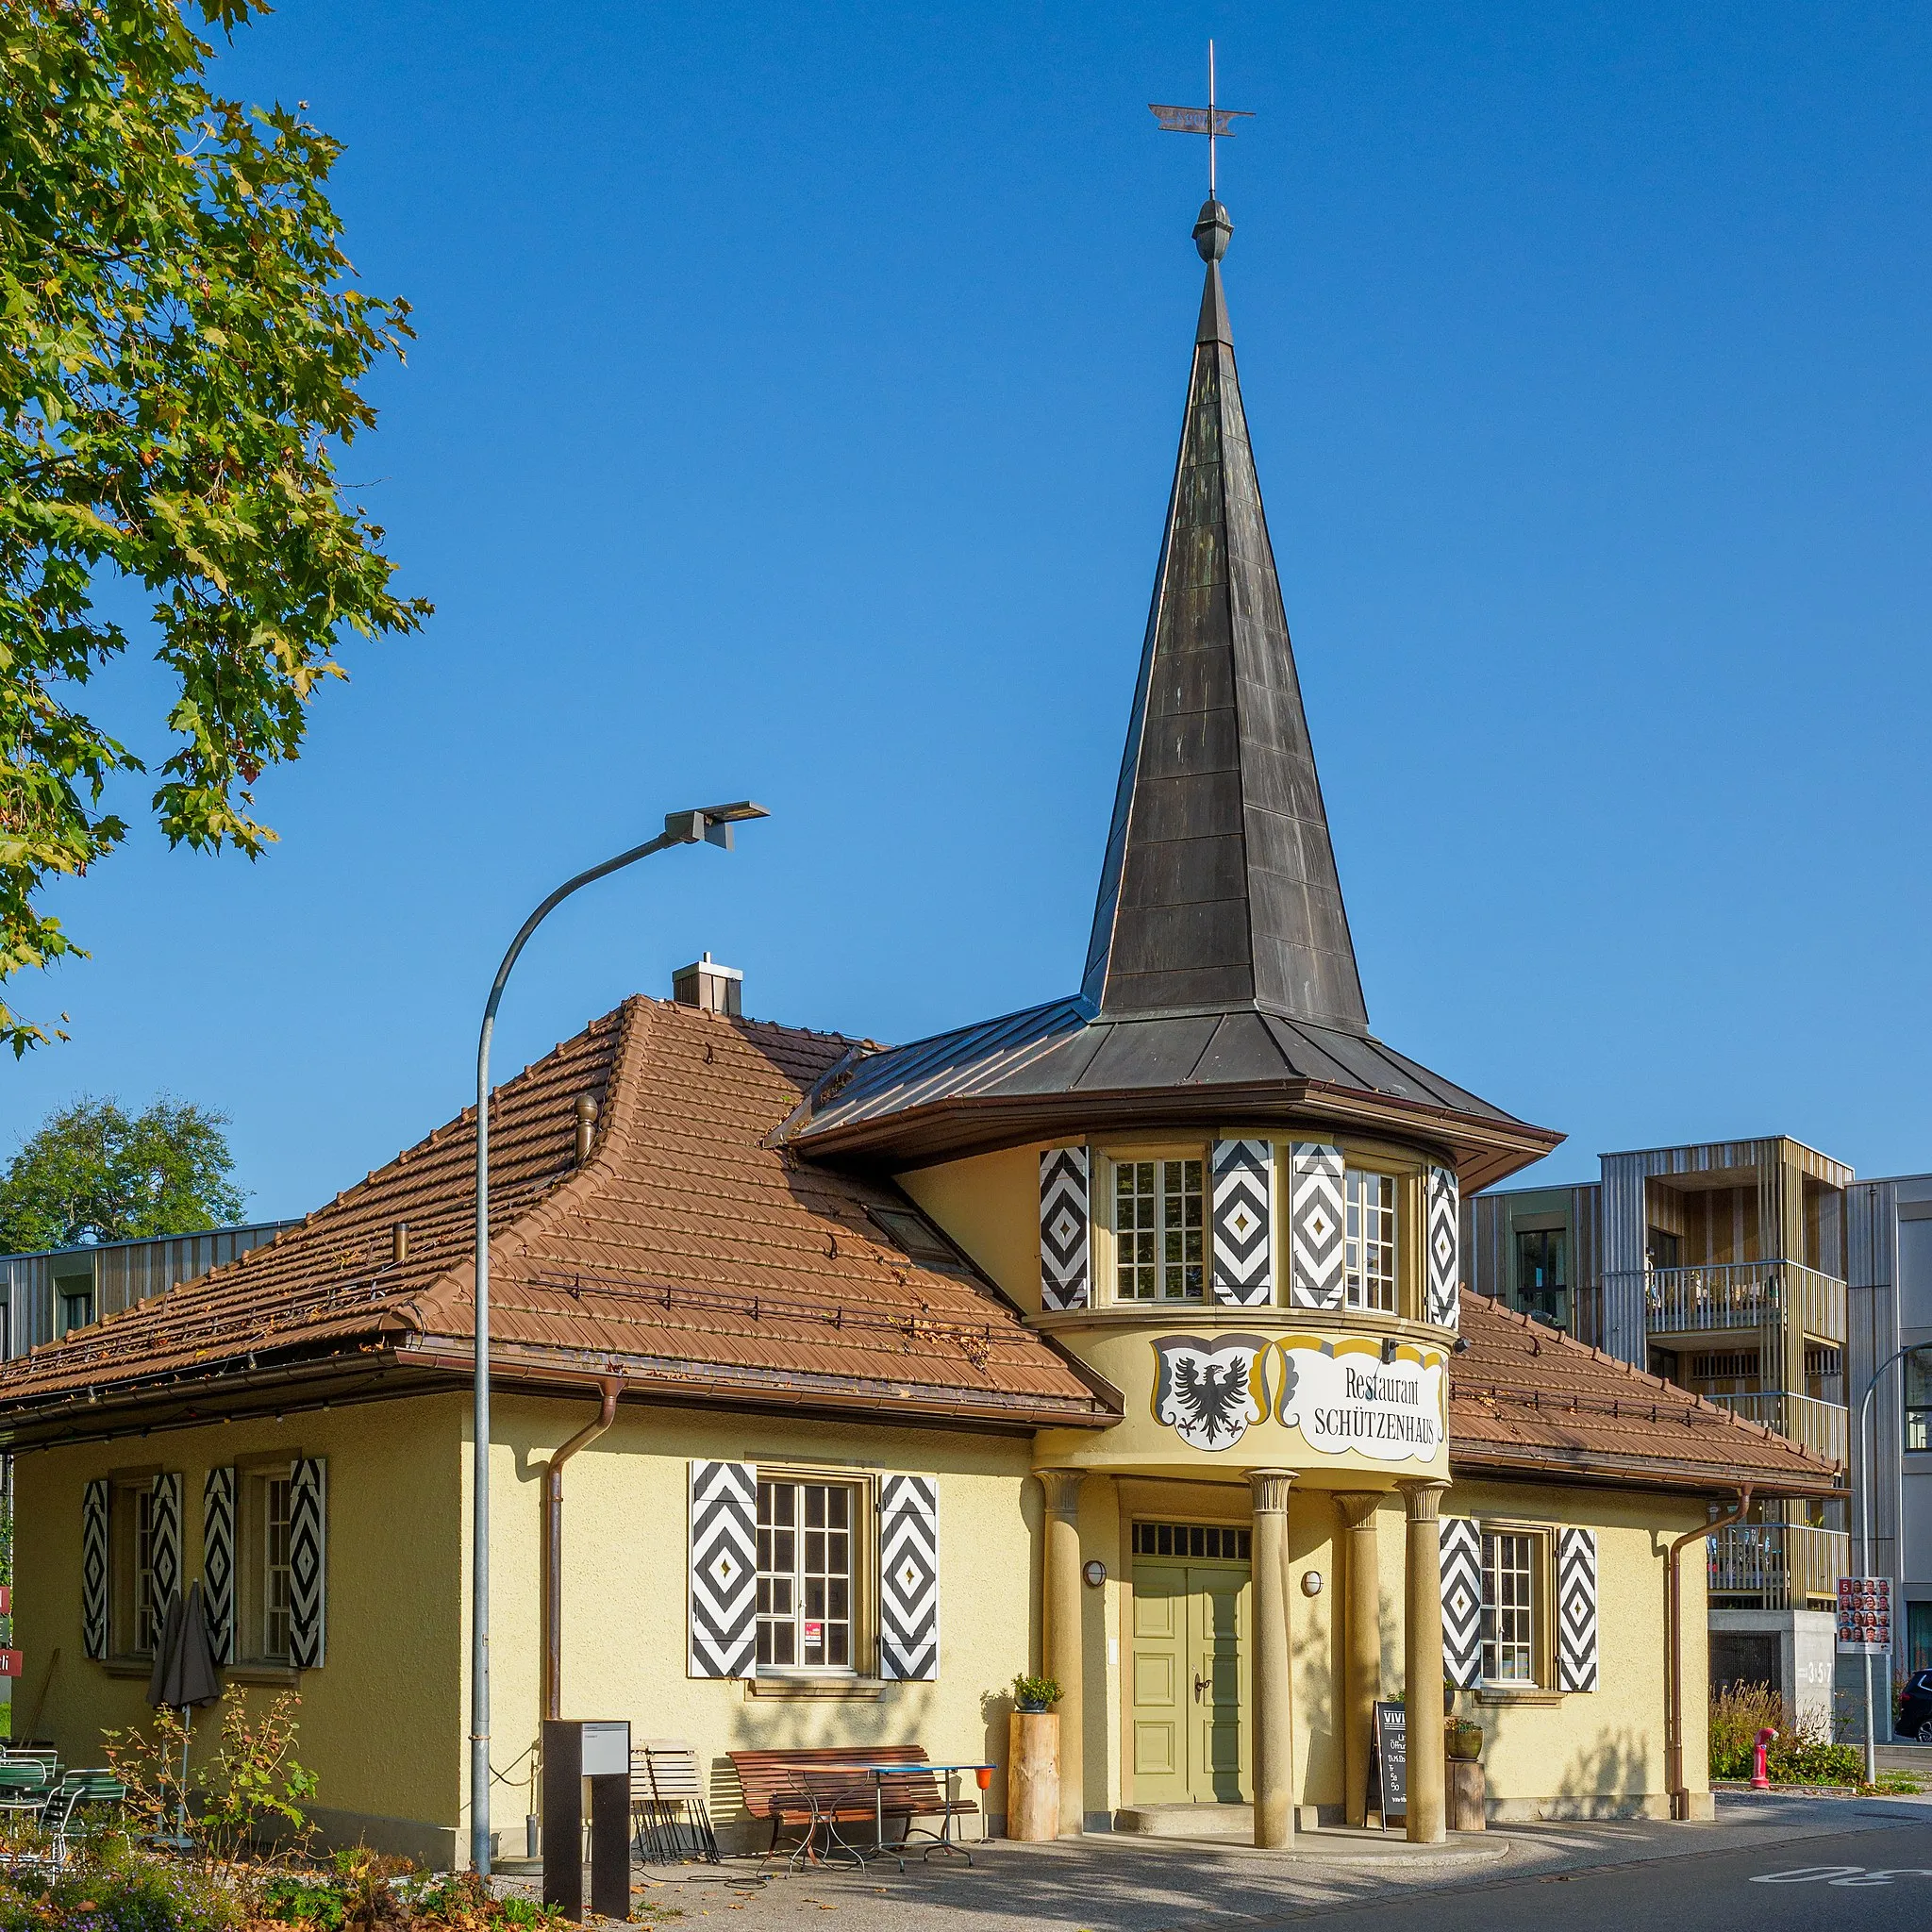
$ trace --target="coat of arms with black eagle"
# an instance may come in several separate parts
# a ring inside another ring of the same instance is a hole
[[[1250,1425],[1266,1418],[1270,1406],[1266,1363],[1272,1338],[1254,1333],[1209,1336],[1176,1335],[1153,1341],[1158,1363],[1154,1405],[1156,1416],[1192,1448],[1211,1452],[1226,1450],[1240,1441]]]

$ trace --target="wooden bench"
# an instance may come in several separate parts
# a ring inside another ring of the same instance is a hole
[[[929,1754],[920,1745],[871,1745],[729,1752],[749,1812],[772,1819],[773,1834],[766,1857],[776,1851],[781,1831],[792,1827],[806,1834],[792,1857],[810,1856],[812,1833],[821,1825],[869,1824],[876,1818],[904,1821],[909,1832],[913,1818],[968,1816],[979,1808],[972,1798],[947,1799],[936,1773],[888,1775],[881,1783],[860,1766],[882,1763],[924,1768]]]

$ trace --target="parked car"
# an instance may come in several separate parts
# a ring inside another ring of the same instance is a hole
[[[1924,1743],[1932,1743],[1932,1669],[1915,1673],[1906,1683],[1897,1730],[1899,1736]]]

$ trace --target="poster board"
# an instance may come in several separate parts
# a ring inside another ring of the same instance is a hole
[[[1890,1656],[1892,1645],[1891,1618],[1891,1580],[1888,1577],[1839,1577],[1836,1584],[1836,1650],[1839,1655]]]
[[[1406,1708],[1403,1704],[1377,1702],[1373,1708],[1367,1809],[1381,1815],[1385,1829],[1390,1818],[1407,1815],[1407,1764]]]

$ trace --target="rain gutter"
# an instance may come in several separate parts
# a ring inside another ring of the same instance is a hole
[[[1733,1507],[1675,1540],[1669,1547],[1666,1562],[1666,1674],[1667,1678],[1666,1777],[1673,1819],[1681,1821],[1689,1818],[1689,1792],[1684,1765],[1683,1732],[1683,1677],[1680,1557],[1686,1547],[1739,1522],[1748,1512],[1754,1487],[1748,1482],[1741,1486]]]
[[[541,1593],[542,1642],[542,1717],[553,1721],[560,1716],[563,1464],[611,1427],[622,1385],[621,1376],[599,1377],[600,1410],[598,1416],[554,1452],[546,1462],[542,1496]]]

